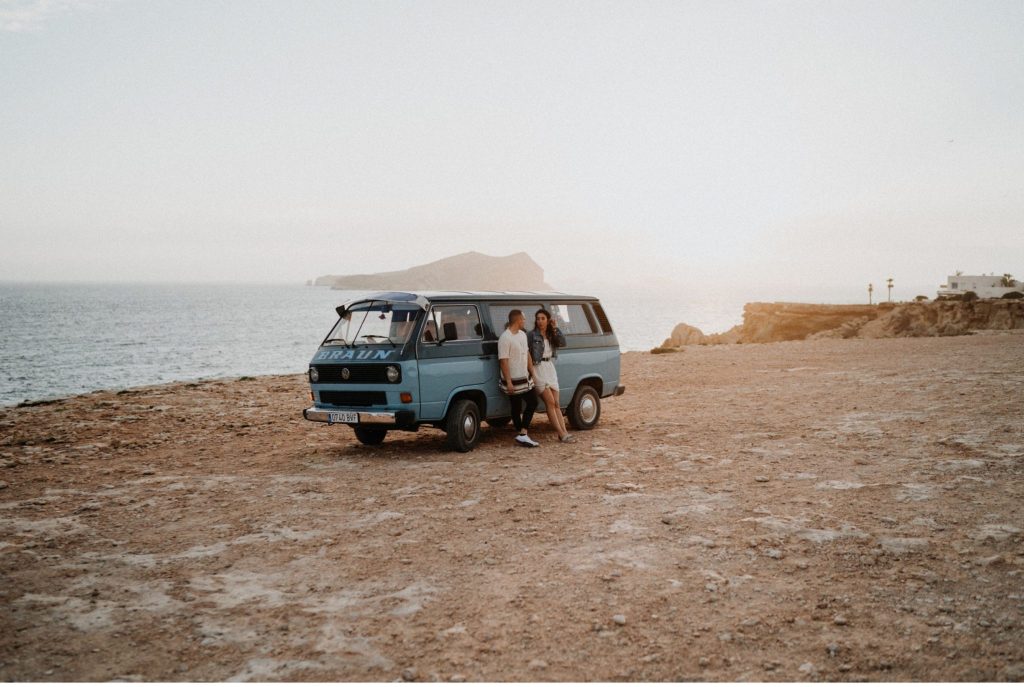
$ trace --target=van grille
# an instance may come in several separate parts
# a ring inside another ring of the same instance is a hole
[[[365,391],[332,391],[324,390],[319,393],[321,402],[333,405],[342,406],[364,407],[378,405],[383,406],[387,404],[385,392]]]
[[[388,383],[385,372],[387,365],[381,364],[319,364],[314,366],[318,370],[319,376],[318,383],[329,383],[340,384],[347,383],[356,384],[379,383]],[[349,379],[344,379],[342,369],[349,369]]]

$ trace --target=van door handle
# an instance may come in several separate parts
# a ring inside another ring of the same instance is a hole
[[[481,360],[486,360],[493,359],[494,356],[490,355],[483,355],[478,357]]]

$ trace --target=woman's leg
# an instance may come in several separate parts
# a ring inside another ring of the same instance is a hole
[[[558,434],[559,438],[565,437],[566,433],[557,398],[552,388],[548,387],[543,391],[542,398],[545,404],[548,417],[550,422]]]
[[[555,388],[551,388],[549,391],[552,397],[553,402],[553,406],[556,410],[556,415],[562,436],[568,435],[569,433],[565,423],[565,419],[561,411],[559,404],[559,391]]]

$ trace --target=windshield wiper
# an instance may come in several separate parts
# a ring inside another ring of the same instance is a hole
[[[375,339],[386,339],[393,347],[397,347],[398,344],[392,340],[389,336],[382,335],[368,334],[363,334],[358,338]]]

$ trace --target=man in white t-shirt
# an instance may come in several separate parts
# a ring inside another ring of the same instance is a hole
[[[522,330],[526,320],[521,310],[516,309],[509,312],[507,328],[498,339],[498,355],[501,374],[505,389],[509,397],[512,420],[518,432],[515,440],[517,444],[526,447],[536,447],[540,444],[528,437],[528,430],[539,401],[528,382],[535,376],[526,333]],[[515,393],[515,388],[525,386],[526,390],[520,393]]]

